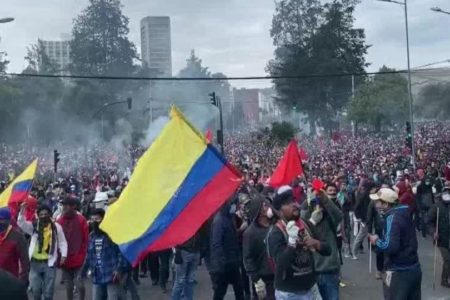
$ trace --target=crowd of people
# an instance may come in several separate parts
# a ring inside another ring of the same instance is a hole
[[[236,299],[339,299],[339,289],[346,287],[340,270],[345,258],[357,260],[368,240],[374,246],[376,261],[376,279],[383,280],[385,299],[420,299],[421,272],[417,249],[416,229],[424,236],[431,235],[439,247],[444,263],[440,285],[450,288],[450,217],[450,124],[426,121],[417,125],[415,139],[416,152],[414,166],[403,134],[362,134],[357,137],[344,133],[332,138],[297,136],[305,172],[286,185],[271,187],[269,179],[285,149],[262,132],[240,133],[226,136],[225,153],[227,158],[243,175],[244,183],[234,196],[186,243],[175,248],[151,254],[134,267],[123,257],[118,246],[99,228],[109,204],[117,200],[130,178],[134,164],[145,149],[136,145],[117,148],[100,145],[93,147],[57,146],[61,154],[58,173],[53,172],[53,148],[24,145],[0,145],[0,193],[33,158],[39,157],[39,169],[32,192],[20,206],[0,209],[0,282],[8,285],[11,299],[27,299],[28,291],[34,300],[53,299],[57,269],[61,270],[67,299],[86,299],[85,285],[89,276],[94,299],[126,299],[128,293],[133,300],[140,299],[138,284],[147,276],[167,294],[171,289],[171,299],[195,299],[196,270],[203,260],[210,275],[214,300],[224,299],[228,286],[232,285]],[[174,273],[173,286],[169,286],[170,273]]]

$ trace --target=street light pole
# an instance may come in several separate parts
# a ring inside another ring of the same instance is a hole
[[[450,15],[450,12],[448,11],[446,11],[438,7],[434,7],[430,9],[435,12],[436,12]]]
[[[14,21],[14,18],[9,17],[7,18],[2,18],[0,19],[0,23],[8,23]]]
[[[377,0],[383,2],[389,2],[397,4],[404,6],[405,21],[406,33],[407,63],[408,75],[408,89],[409,105],[409,109],[411,128],[412,135],[411,148],[411,163],[415,172],[416,169],[416,158],[415,147],[414,140],[415,142],[414,131],[414,120],[413,101],[412,86],[411,77],[410,54],[409,37],[408,14],[408,7],[407,0],[405,0],[402,2],[391,0]]]
[[[416,162],[415,143],[414,145],[415,138],[414,134],[415,132],[413,104],[412,85],[411,75],[410,56],[409,36],[408,15],[408,11],[407,0],[405,0],[404,4],[405,14],[406,39],[407,43],[407,56],[408,78],[408,87],[409,103],[410,115],[410,119],[412,134],[411,152],[412,156],[411,161],[414,171],[415,171],[416,167]]]

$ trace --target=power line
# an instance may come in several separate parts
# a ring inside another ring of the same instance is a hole
[[[255,76],[233,77],[218,78],[204,77],[194,77],[190,78],[186,77],[144,77],[122,76],[101,76],[79,75],[45,74],[12,73],[3,73],[7,76],[18,77],[53,78],[72,79],[86,79],[109,80],[125,80],[148,81],[227,81],[250,80],[267,80],[292,79],[326,78],[360,76],[396,74],[404,74],[408,72],[405,70],[400,70],[396,71],[364,72],[358,73],[341,73],[319,74],[302,75],[282,76]]]

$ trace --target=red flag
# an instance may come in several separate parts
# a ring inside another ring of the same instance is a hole
[[[211,130],[209,129],[208,129],[205,134],[205,137],[208,143],[212,143],[211,142],[213,139],[213,135]]]
[[[270,186],[276,188],[285,185],[291,184],[292,180],[303,173],[302,163],[296,141],[292,140],[289,144],[287,148],[285,153],[282,158],[279,162],[269,181]]]

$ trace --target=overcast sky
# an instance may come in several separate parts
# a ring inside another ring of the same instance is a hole
[[[273,51],[272,41],[269,34],[274,7],[274,0],[122,0],[124,14],[130,18],[130,38],[140,51],[139,20],[148,15],[165,15],[171,17],[172,29],[173,74],[177,74],[179,69],[183,67],[191,49],[195,49],[203,61],[213,72],[222,72],[229,76],[265,76],[265,64],[272,57]],[[0,51],[7,51],[10,62],[8,72],[20,72],[26,67],[24,60],[27,46],[36,42],[38,38],[47,39],[59,39],[62,33],[70,33],[73,20],[87,4],[88,0],[1,0],[0,17],[15,17],[15,21],[8,24],[0,24]],[[366,29],[367,43],[372,45],[366,60],[371,63],[370,71],[377,70],[382,64],[400,69],[406,67],[406,55],[403,7],[397,5],[370,0],[362,0],[362,4],[358,5],[356,16],[356,26]],[[430,11],[430,7],[439,6],[450,11],[450,0],[409,0],[411,52],[412,65],[417,66],[450,58],[450,15],[438,14]],[[271,82],[247,82],[246,86],[266,86]],[[241,86],[245,83],[236,83]]]

